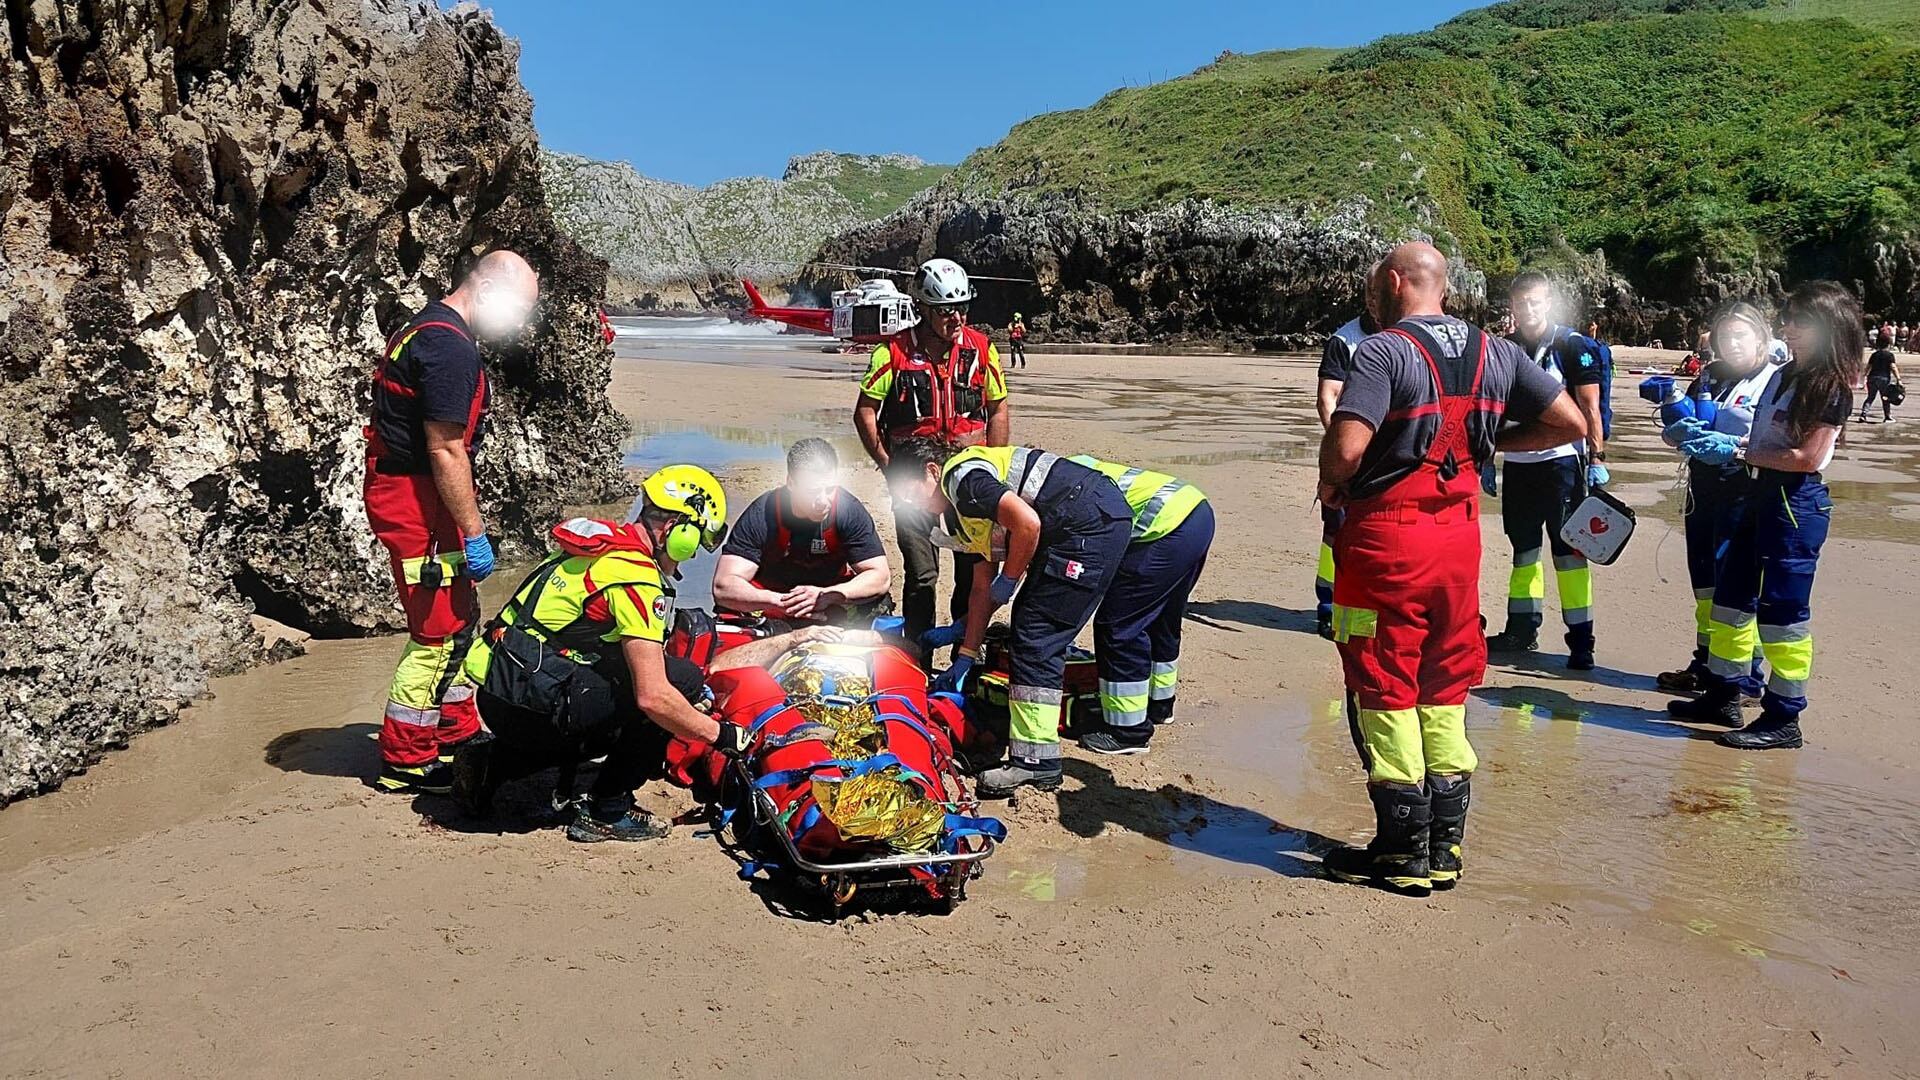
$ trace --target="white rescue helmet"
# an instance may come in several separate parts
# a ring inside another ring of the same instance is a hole
[[[935,306],[952,306],[971,302],[976,294],[964,269],[950,259],[936,258],[922,263],[914,279],[913,292],[916,299],[924,304]]]

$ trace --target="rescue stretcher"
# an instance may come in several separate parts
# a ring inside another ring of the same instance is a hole
[[[733,836],[719,835],[722,843],[741,851],[751,851],[768,837],[776,838],[784,863],[780,867],[793,884],[829,902],[832,916],[837,919],[857,895],[874,896],[926,893],[928,871],[939,888],[938,902],[945,913],[953,913],[965,899],[967,882],[983,875],[983,863],[998,847],[991,835],[963,838],[964,849],[949,853],[908,854],[820,861],[808,858],[783,828],[776,827],[780,812],[769,795],[758,787],[742,762],[735,761],[729,766],[737,790],[751,793],[744,824],[737,815],[719,828],[732,831]],[[755,859],[742,863],[742,878],[752,879],[764,865]]]
[[[739,863],[742,879],[776,881],[822,902],[836,919],[850,903],[890,901],[954,911],[1006,832],[998,820],[980,816],[954,746],[968,736],[967,712],[958,700],[928,696],[924,671],[903,652],[889,647],[810,645],[798,647],[766,670],[755,667],[716,672],[710,678],[717,713],[748,731],[749,753],[729,761],[686,745],[669,752],[670,779],[690,787],[708,807],[714,835]]]

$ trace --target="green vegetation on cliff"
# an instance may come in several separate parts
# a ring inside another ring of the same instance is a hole
[[[1129,211],[1192,196],[1241,205],[1287,204],[1328,209],[1364,196],[1384,225],[1437,231],[1477,265],[1496,273],[1562,244],[1584,252],[1598,248],[1645,287],[1675,286],[1701,259],[1709,272],[1824,265],[1836,248],[1914,232],[1920,224],[1920,54],[1910,43],[1918,5],[1909,0],[1518,0],[1471,12],[1425,34],[1397,36],[1340,55],[1230,54],[1186,78],[1115,92],[1087,109],[1036,117],[964,162],[954,180],[965,192],[1065,192],[1102,207]]]

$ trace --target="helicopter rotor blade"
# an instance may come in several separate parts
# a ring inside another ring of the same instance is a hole
[[[910,277],[918,271],[904,270],[883,267],[813,262],[804,265],[850,272],[881,274],[899,277]],[[1010,277],[976,274],[968,274],[971,280],[1034,284],[1036,279],[1020,277]]]

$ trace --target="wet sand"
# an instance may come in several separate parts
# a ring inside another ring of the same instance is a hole
[[[1626,377],[1617,388],[1616,490],[1641,510],[1641,528],[1619,565],[1596,571],[1601,670],[1569,676],[1552,646],[1521,668],[1496,668],[1470,704],[1469,729],[1483,760],[1460,889],[1410,901],[1319,880],[1318,854],[1370,830],[1363,785],[1340,712],[1333,648],[1313,635],[1312,364],[1280,358],[1038,356],[1012,379],[1018,440],[1171,468],[1209,491],[1223,526],[1187,627],[1181,719],[1144,759],[1096,759],[1070,750],[1067,788],[1005,810],[1014,835],[953,917],[862,916],[833,926],[778,917],[710,841],[685,828],[658,845],[578,847],[523,817],[476,824],[439,799],[378,797],[363,785],[396,639],[313,643],[307,657],[216,683],[216,696],[51,795],[0,811],[2,1073],[25,1076],[202,1075],[846,1073],[938,1070],[958,1076],[1127,1075],[1722,1076],[1907,1075],[1920,1050],[1913,886],[1920,878],[1920,736],[1900,673],[1919,640],[1920,426],[1858,427],[1832,472],[1839,506],[1815,601],[1818,657],[1805,752],[1741,756],[1666,721],[1650,673],[1682,663],[1693,640],[1673,466]],[[859,457],[846,425],[859,359],[776,344],[621,341],[615,402],[637,422],[630,463],[688,456],[720,468],[738,507],[777,476],[784,442],[819,432]],[[1485,599],[1498,612],[1506,573],[1495,500],[1487,503]],[[875,472],[856,467],[849,481],[890,531]],[[655,809],[684,807],[678,793],[648,792]],[[511,807],[529,812],[539,784],[526,784]]]

